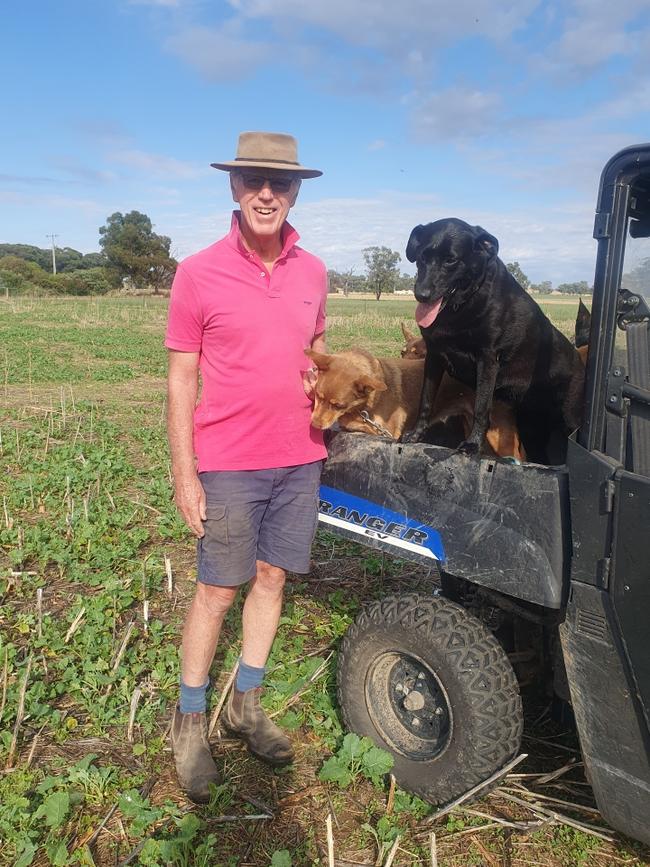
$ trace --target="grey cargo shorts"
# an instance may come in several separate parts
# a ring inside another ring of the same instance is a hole
[[[288,571],[299,573],[309,573],[311,548],[317,525],[320,475],[323,462],[319,461],[291,467],[244,471],[217,471],[200,473],[199,478],[206,494],[206,519],[204,523],[205,536],[198,540],[197,551],[198,581],[211,585],[236,586],[248,581],[256,575],[256,560],[261,560]]]

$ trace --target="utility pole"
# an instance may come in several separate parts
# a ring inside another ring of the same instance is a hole
[[[52,247],[52,262],[53,274],[57,274],[56,267],[55,241],[59,234],[50,234],[45,236],[51,239]]]

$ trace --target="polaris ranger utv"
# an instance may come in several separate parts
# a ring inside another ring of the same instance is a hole
[[[621,150],[603,168],[593,231],[598,244],[587,371],[584,423],[570,441],[565,466],[516,465],[495,459],[470,459],[447,448],[424,444],[403,444],[356,433],[336,433],[331,439],[321,487],[320,520],[325,527],[371,547],[436,566],[442,587],[430,593],[396,594],[366,605],[342,642],[338,674],[339,702],[346,727],[370,738],[393,755],[397,783],[433,803],[448,803],[488,779],[518,753],[523,727],[522,703],[516,671],[542,647],[555,694],[571,703],[585,764],[601,813],[615,829],[650,845],[650,143]]]

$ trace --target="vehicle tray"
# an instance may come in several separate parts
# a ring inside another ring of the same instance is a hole
[[[432,564],[455,576],[526,601],[556,609],[564,605],[563,589],[568,583],[563,564],[569,563],[568,477],[566,468],[528,464],[516,465],[497,459],[470,458],[447,448],[425,444],[403,444],[359,433],[335,432],[328,438],[328,457],[321,480],[319,519],[323,527],[371,547],[405,559]]]

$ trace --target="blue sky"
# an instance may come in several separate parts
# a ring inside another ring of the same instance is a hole
[[[399,3],[376,0],[62,0],[58,3],[10,0],[3,7],[0,71],[4,85],[4,128],[0,143],[0,241],[48,246],[47,234],[57,233],[57,244],[89,252],[98,249],[98,229],[112,212],[136,209],[149,214],[158,232],[171,236],[173,253],[180,259],[225,234],[232,205],[226,175],[209,167],[209,162],[233,159],[239,130],[265,129],[296,134],[302,164],[323,169],[324,177],[304,182],[291,218],[306,248],[321,256],[330,268],[363,270],[361,250],[382,243],[402,254],[412,226],[452,215],[481,225],[499,239],[504,261],[518,260],[531,279],[561,282],[593,278],[595,245],[591,238],[598,179],[605,161],[619,148],[650,139],[650,0],[539,2],[532,0],[403,0]]]

